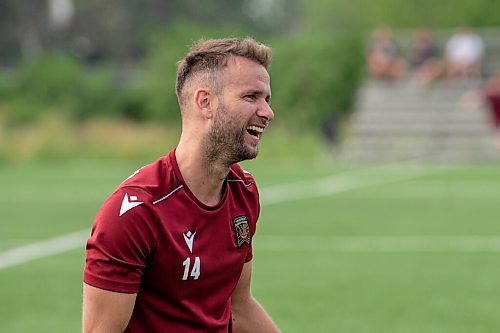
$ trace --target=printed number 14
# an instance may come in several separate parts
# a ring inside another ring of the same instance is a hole
[[[196,281],[199,277],[201,272],[200,270],[201,262],[200,264],[200,259],[198,256],[194,258],[194,262],[190,275],[189,272],[191,264],[191,258],[187,256],[186,260],[182,263],[184,267],[184,272],[182,280],[187,280],[189,276],[193,277]]]

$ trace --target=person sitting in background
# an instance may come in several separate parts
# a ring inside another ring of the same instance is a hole
[[[400,79],[405,75],[406,69],[406,63],[400,56],[400,51],[394,40],[392,32],[390,28],[385,27],[379,28],[373,31],[371,41],[367,51],[366,59],[369,75],[375,78],[382,79]]]
[[[409,52],[409,62],[414,74],[414,81],[418,84],[423,85],[427,85],[439,76],[442,72],[442,62],[439,58],[439,51],[432,32],[429,29],[423,28],[418,30],[412,43]]]
[[[481,73],[482,60],[484,53],[484,44],[480,36],[473,32],[471,28],[464,27],[458,29],[454,35],[450,37],[445,46],[446,70],[446,75],[448,79],[455,80],[467,80],[475,77],[479,77]]]
[[[490,112],[491,126],[495,139],[495,143],[497,150],[500,150],[500,71],[497,71],[478,89],[470,91],[463,96],[461,100],[461,108],[468,110],[478,109],[485,104],[488,108]]]

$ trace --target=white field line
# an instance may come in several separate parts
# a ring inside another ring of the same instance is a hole
[[[88,229],[53,238],[43,241],[17,247],[0,253],[0,270],[6,268],[28,262],[36,259],[58,254],[85,246],[86,240],[89,236],[90,232]]]
[[[416,168],[410,165],[404,166],[398,164],[343,173],[319,179],[272,186],[262,189],[261,194],[262,205],[270,205],[290,201],[326,196],[369,186],[388,184],[410,179],[429,173],[428,169]],[[91,230],[84,229],[80,231],[42,241],[21,246],[0,252],[0,270],[37,259],[54,255],[82,247],[83,248]],[[276,244],[281,244],[284,252],[288,247],[289,241],[272,241],[263,243],[263,249],[267,248],[272,251],[277,249]],[[308,239],[302,240],[304,248],[308,247]],[[341,247],[346,247],[346,239]]]
[[[407,169],[396,168],[389,166],[382,168],[381,167],[342,173],[318,179],[297,182],[266,187],[262,190],[261,197],[262,205],[269,205],[298,200],[327,196],[361,188],[378,185],[385,185],[415,178],[429,173],[428,169],[417,168],[409,166]]]

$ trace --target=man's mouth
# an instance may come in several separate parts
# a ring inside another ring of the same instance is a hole
[[[264,130],[264,128],[263,127],[253,126],[255,125],[250,125],[249,127],[248,125],[246,129],[249,134],[255,137],[260,138]]]

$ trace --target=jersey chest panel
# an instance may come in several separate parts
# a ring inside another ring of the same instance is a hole
[[[237,283],[251,245],[245,242],[238,247],[237,231],[233,221],[244,216],[247,222],[252,235],[255,230],[255,222],[257,217],[245,200],[236,201],[232,196],[228,197],[226,203],[216,210],[208,211],[194,205],[186,194],[181,192],[176,195],[175,200],[154,206],[154,211],[159,220],[158,226],[157,245],[155,250],[151,257],[150,269],[145,272],[143,279],[151,292],[168,295],[172,302],[173,306],[180,307],[194,303],[201,304],[205,307],[219,307],[224,304],[223,299],[228,300]],[[221,306],[220,311],[224,310]]]

